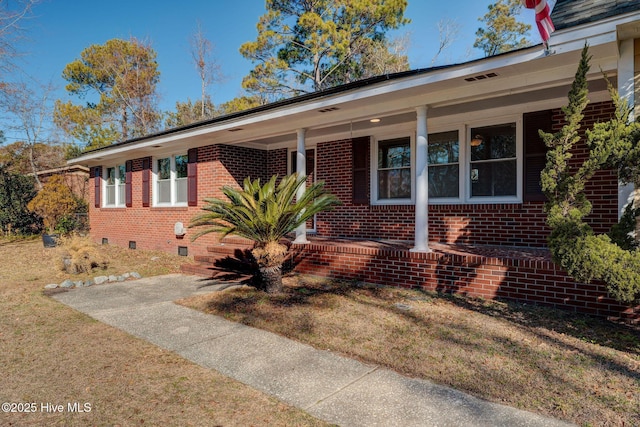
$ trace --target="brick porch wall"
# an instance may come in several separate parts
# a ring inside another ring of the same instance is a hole
[[[414,253],[407,250],[332,245],[312,243],[308,245],[293,245],[295,270],[302,273],[391,286],[413,288],[492,299],[499,298],[550,306],[567,310],[606,317],[622,318],[636,322],[640,321],[640,307],[630,307],[619,303],[609,297],[605,286],[599,283],[589,284],[576,283],[549,260],[522,257],[506,258],[497,258],[489,256],[435,252],[429,253]]]

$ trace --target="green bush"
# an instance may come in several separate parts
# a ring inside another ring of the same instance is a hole
[[[563,110],[567,124],[556,134],[540,133],[549,149],[546,166],[541,175],[542,186],[549,201],[545,207],[547,214],[547,223],[552,229],[549,239],[549,247],[554,261],[566,270],[568,274],[578,281],[588,283],[595,279],[605,282],[612,297],[621,302],[633,304],[638,302],[640,295],[640,251],[634,249],[639,246],[632,233],[635,229],[640,208],[628,207],[619,224],[614,227],[609,235],[594,235],[593,230],[583,220],[591,211],[591,205],[584,193],[585,183],[602,167],[618,169],[620,178],[634,179],[635,185],[640,172],[640,123],[628,123],[629,107],[619,96],[613,87],[609,85],[610,93],[616,107],[616,115],[610,121],[598,123],[586,132],[589,157],[578,167],[571,169],[568,163],[573,148],[580,140],[579,131],[584,109],[587,105],[587,73],[590,68],[588,50],[586,45],[569,95],[569,103]]]

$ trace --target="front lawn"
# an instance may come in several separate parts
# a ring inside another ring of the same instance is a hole
[[[90,318],[43,295],[44,284],[59,283],[68,277],[74,280],[87,279],[90,275],[72,276],[58,274],[55,269],[55,250],[43,249],[41,241],[14,241],[0,240],[0,398],[0,403],[18,403],[23,412],[35,404],[33,413],[0,413],[0,426],[45,425],[83,426],[98,425],[138,426],[142,425],[199,426],[326,425],[303,412],[213,371],[196,365],[174,354]],[[135,270],[145,276],[177,272],[184,258],[160,252],[136,251],[103,245],[100,249],[108,257],[110,267],[95,274],[119,274]],[[85,411],[81,413],[69,412],[69,406]]]
[[[252,326],[268,330],[322,349],[329,349],[368,363],[378,364],[409,376],[423,378],[468,392],[479,397],[587,426],[640,426],[640,329],[602,320],[544,308],[440,295],[412,290],[382,287],[304,276],[291,275],[285,279],[285,294],[273,296],[245,287],[183,300],[181,304]]]

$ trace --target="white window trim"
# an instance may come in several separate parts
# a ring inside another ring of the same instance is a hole
[[[429,198],[427,203],[435,205],[458,204],[513,204],[522,203],[523,197],[524,162],[523,147],[523,114],[501,116],[491,119],[480,119],[467,122],[457,125],[447,125],[441,124],[435,127],[428,127],[428,134],[452,131],[458,131],[460,141],[459,156],[459,198]],[[471,197],[470,176],[471,172],[470,151],[469,142],[471,138],[471,128],[498,125],[508,123],[516,123],[516,164],[517,170],[516,195],[495,197],[489,196],[477,197]],[[373,136],[370,151],[370,177],[371,205],[410,205],[415,204],[415,131],[397,131],[393,133],[383,133]],[[378,141],[404,137],[410,137],[411,145],[411,199],[377,199],[378,190],[377,177],[377,165]]]
[[[152,157],[152,207],[184,207],[188,206],[188,202],[177,202],[177,180],[176,164],[175,160],[176,156],[182,156],[187,154],[185,153],[177,153],[171,155]],[[157,161],[165,158],[170,158],[170,179],[171,183],[170,188],[171,192],[170,197],[170,202],[158,203],[158,192],[157,188],[158,182],[158,170]]]
[[[523,125],[522,114],[511,116],[504,116],[494,120],[482,120],[466,123],[466,137],[464,143],[465,161],[461,181],[464,180],[465,198],[464,204],[498,204],[503,203],[507,204],[522,203],[522,198],[523,178],[524,172],[523,168],[524,164],[523,159]],[[471,196],[470,173],[471,175],[470,149],[469,142],[471,139],[471,129],[479,127],[507,124],[508,123],[515,123],[516,125],[516,182],[516,196]]]
[[[466,130],[465,125],[460,125],[458,126],[445,126],[440,128],[428,129],[428,135],[453,131],[457,131],[459,140],[458,165],[459,184],[458,193],[458,197],[442,197],[438,198],[428,197],[428,203],[436,205],[455,204],[460,204],[465,203],[465,184],[463,177],[467,156],[466,151],[467,151],[465,142]],[[429,144],[429,139],[427,143]]]
[[[102,198],[102,208],[121,208],[126,207],[126,195],[123,195],[122,199],[125,201],[121,204],[119,204],[121,186],[123,192],[126,192],[126,185],[122,186],[119,181],[120,181],[120,166],[125,166],[125,175],[126,173],[126,167],[123,163],[111,166],[104,166],[102,169],[102,174],[103,178],[101,188],[103,197]],[[114,204],[108,204],[107,194],[107,190],[108,174],[107,172],[109,168],[115,168],[114,199]]]
[[[287,153],[287,173],[291,175],[293,168],[293,166],[291,162],[291,153],[297,153],[297,148],[288,148]],[[310,144],[305,146],[306,151],[307,150],[314,150],[315,152],[314,163],[314,169],[316,172],[316,176],[317,174],[317,145],[315,144]]]
[[[415,131],[411,132],[400,132],[384,134],[380,134],[373,137],[370,146],[370,183],[371,205],[410,205],[415,204],[415,188],[416,184],[415,173],[415,152],[416,148],[415,141]],[[378,141],[407,137],[410,139],[410,146],[411,158],[410,162],[411,188],[411,197],[400,199],[378,199]]]

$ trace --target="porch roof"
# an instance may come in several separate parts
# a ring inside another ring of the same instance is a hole
[[[474,111],[484,111],[496,115],[509,113],[514,105],[526,105],[532,111],[562,106],[566,101],[566,94],[573,77],[582,47],[588,42],[593,59],[592,73],[588,77],[592,82],[592,102],[600,93],[606,95],[606,87],[602,81],[601,69],[613,78],[617,73],[618,62],[617,45],[620,25],[626,25],[626,34],[640,31],[640,6],[635,5],[634,12],[615,17],[606,17],[595,23],[574,26],[554,33],[552,40],[553,54],[547,55],[539,45],[524,49],[460,64],[416,70],[380,76],[285,100],[245,111],[123,142],[86,153],[68,163],[90,166],[148,156],[164,156],[191,148],[216,144],[240,144],[255,148],[270,149],[295,146],[296,129],[305,128],[308,142],[321,142],[370,135],[382,128],[392,128],[415,123],[417,106],[428,105],[428,120],[462,120]],[[572,2],[559,0],[556,10],[560,17],[560,26],[565,22],[581,22]],[[371,124],[370,118],[381,118],[381,123]]]

